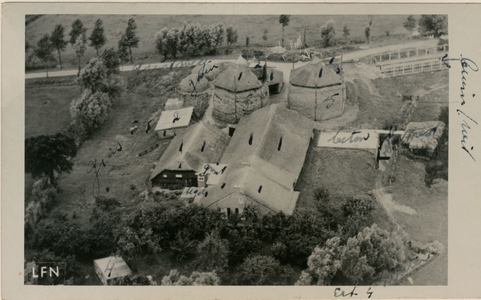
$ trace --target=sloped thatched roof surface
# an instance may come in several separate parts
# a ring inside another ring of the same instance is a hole
[[[190,74],[181,81],[179,85],[181,91],[185,93],[199,93],[204,91],[208,89],[209,88],[209,84],[208,80],[204,77],[200,77],[196,74]]]
[[[240,92],[259,88],[262,86],[262,82],[258,80],[258,77],[249,69],[247,65],[231,64],[226,70],[221,73],[216,77],[215,86],[232,92]]]
[[[192,74],[194,74],[197,76],[203,77],[210,81],[211,81],[215,78],[222,72],[231,64],[233,63],[229,62],[219,62],[215,63],[213,62],[209,62],[204,65],[200,66],[196,66],[192,71]]]
[[[405,132],[401,139],[403,144],[408,145],[412,149],[427,149],[432,151],[437,147],[438,141],[442,134],[445,126],[444,122],[438,121],[428,121],[424,122],[410,122],[406,127]]]
[[[220,162],[229,166],[223,180],[225,184],[224,189],[219,185],[212,186],[207,189],[208,193],[207,197],[203,196],[196,197],[196,202],[208,207],[235,193],[239,193],[250,198],[265,207],[275,212],[282,211],[289,214],[293,212],[297,200],[298,192],[294,192],[293,188],[301,171],[312,134],[313,128],[313,122],[297,112],[275,105],[270,105],[242,118]],[[258,191],[262,185],[261,192]]]
[[[230,141],[230,137],[222,132],[219,128],[209,123],[199,122],[188,129],[184,134],[180,134],[175,137],[164,152],[151,175],[150,179],[152,180],[164,170],[177,170],[186,171],[191,170],[196,171],[205,163],[214,163],[219,161]]]
[[[315,88],[317,84],[317,88],[334,85],[341,84],[341,76],[334,71],[332,66],[326,66],[322,61],[318,59],[314,59],[313,61],[301,67],[291,70],[290,79],[290,84],[298,86]],[[320,78],[319,75],[322,67],[322,75]]]

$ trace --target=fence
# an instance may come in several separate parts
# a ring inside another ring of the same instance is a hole
[[[387,52],[371,55],[378,63],[380,63],[387,61],[405,58],[420,56],[432,54],[441,53],[439,52],[445,53],[449,51],[449,44],[444,44],[446,45],[441,45],[433,47],[421,48],[410,48],[394,52]]]
[[[385,76],[396,76],[406,74],[412,74],[427,71],[441,70],[444,66],[444,63],[438,58],[430,58],[432,59],[421,61],[417,61],[407,62],[399,64],[394,64],[386,66],[381,66],[381,70]]]

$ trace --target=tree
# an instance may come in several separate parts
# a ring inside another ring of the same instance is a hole
[[[220,238],[219,234],[216,230],[206,235],[205,239],[197,246],[197,255],[195,263],[197,269],[201,271],[210,271],[214,270],[219,273],[225,270],[228,266],[228,254],[229,250],[228,245],[228,241]]]
[[[50,40],[50,38],[49,34],[45,34],[37,43],[37,47],[34,52],[35,52],[35,54],[40,60],[44,62],[46,73],[47,79],[48,77],[48,62],[52,57],[53,46]]]
[[[268,37],[268,31],[269,33],[268,29],[265,29],[263,35],[263,37],[262,37],[264,41],[267,41]]]
[[[368,44],[370,44],[370,39],[371,27],[373,19],[373,16],[369,16],[369,21],[368,25],[365,29],[365,33],[366,39]]]
[[[237,43],[238,39],[238,30],[237,26],[235,29],[231,24],[230,26],[228,26],[226,30],[227,38],[227,43],[229,47],[229,48],[233,45],[231,44]]]
[[[61,51],[65,51],[67,43],[68,42],[64,40],[64,28],[61,24],[57,24],[52,32],[50,37],[50,41],[53,47],[57,50],[59,59],[59,63],[61,70],[62,68]]]
[[[106,41],[103,24],[102,20],[100,18],[96,20],[94,28],[90,37],[89,38],[90,42],[90,46],[94,47],[98,57],[99,55],[99,49],[103,46],[105,45]]]
[[[349,238],[346,245],[343,249],[341,259],[342,263],[341,266],[344,276],[349,279],[355,284],[365,279],[374,275],[374,268],[368,264],[367,257],[361,253],[361,251],[356,239],[354,238]]]
[[[279,19],[279,23],[282,24],[282,45],[284,48],[284,27],[288,26],[289,24],[290,19],[290,15],[280,15]]]
[[[111,107],[111,101],[108,93],[98,92],[93,93],[90,89],[85,89],[80,98],[72,101],[70,108],[70,112],[72,119],[72,124],[77,127],[79,138],[81,139],[90,133],[107,119],[109,115]]]
[[[119,69],[121,62],[119,55],[119,53],[112,47],[105,49],[100,56],[100,58],[103,62],[104,65],[106,69],[106,76],[108,77],[114,74],[118,74],[120,73],[120,69]]]
[[[341,240],[339,237],[335,237],[328,240],[322,248],[317,246],[309,257],[308,260],[308,269],[302,271],[300,278],[296,283],[296,285],[329,285],[332,279],[341,267],[341,257],[342,247],[340,244]]]
[[[155,40],[156,49],[160,55],[161,55],[164,57],[164,61],[167,56],[168,56],[169,52],[166,50],[168,50],[165,44],[165,40],[169,31],[168,28],[165,27],[156,33],[154,38]]]
[[[112,284],[119,286],[140,286],[157,285],[155,281],[151,281],[147,276],[139,275],[133,275],[132,274],[114,279],[114,283]]]
[[[371,197],[356,196],[358,197],[350,197],[342,207],[342,210],[345,221],[343,228],[345,238],[355,235],[360,231],[366,227],[373,225],[372,213],[375,209],[373,201]]]
[[[436,37],[438,37],[447,32],[448,24],[448,22],[447,15],[422,15],[418,22],[419,27],[421,35],[422,34],[432,34]]]
[[[321,37],[323,41],[324,46],[327,47],[331,46],[333,40],[335,35],[335,24],[333,20],[329,20],[326,24],[321,27]]]
[[[236,270],[236,283],[240,285],[277,285],[282,283],[281,275],[283,271],[280,265],[279,261],[270,256],[259,255],[255,255],[247,258]]]
[[[416,25],[416,21],[413,15],[410,15],[407,19],[407,21],[403,23],[403,26],[410,32],[411,32],[415,29]]]
[[[76,156],[77,152],[77,148],[74,139],[60,133],[53,135],[42,135],[34,137],[31,137],[25,140],[25,169],[26,173],[31,173],[34,178],[38,178],[43,174],[49,177],[52,185],[56,186],[55,173],[68,172],[72,171],[73,162],[69,159]]]
[[[170,271],[169,275],[163,277],[162,282],[162,286],[193,286],[191,285],[200,286],[216,286],[220,284],[220,279],[215,272],[198,272],[194,271],[189,278],[184,275],[182,275],[175,269]]]
[[[76,43],[79,36],[81,36],[84,44],[86,43],[86,32],[87,30],[80,19],[76,19],[72,24],[72,28],[69,34],[70,36],[70,42],[72,46]]]
[[[72,46],[78,59],[78,72],[77,76],[80,76],[81,68],[81,58],[84,54],[86,49],[85,42],[82,36],[78,36],[76,41]]]
[[[130,62],[133,63],[132,52],[132,48],[137,48],[140,40],[140,38],[136,36],[136,32],[137,26],[134,19],[130,18],[126,29],[119,42],[119,45],[122,44],[122,46],[128,49]]]
[[[350,30],[347,25],[344,25],[343,30],[343,35],[345,39],[345,44],[348,45],[348,38],[350,34]]]
[[[93,93],[100,91],[102,91],[105,84],[105,80],[107,76],[108,71],[102,59],[98,58],[92,58],[88,63],[81,71],[78,81],[80,85],[83,89],[89,89]]]

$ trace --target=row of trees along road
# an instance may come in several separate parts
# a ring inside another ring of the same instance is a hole
[[[34,50],[35,55],[44,63],[47,77],[48,79],[48,68],[47,63],[52,57],[52,52],[56,50],[58,55],[59,65],[62,70],[62,62],[61,53],[65,51],[69,41],[73,49],[78,60],[78,74],[80,74],[81,66],[81,59],[85,52],[87,45],[87,30],[81,20],[78,19],[73,22],[69,33],[70,39],[65,41],[65,29],[62,24],[57,24],[51,34],[47,33],[37,42],[37,46]],[[132,53],[132,48],[137,48],[140,40],[136,33],[137,26],[134,19],[132,18],[128,20],[127,26],[118,43],[118,47],[119,57],[124,61],[128,61],[133,62]],[[88,38],[89,42],[89,46],[93,47],[96,51],[97,57],[99,56],[99,51],[107,42],[102,20],[99,17],[96,21],[91,34]]]

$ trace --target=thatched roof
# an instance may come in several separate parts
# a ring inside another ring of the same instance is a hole
[[[209,187],[207,196],[198,196],[195,201],[207,207],[211,206],[234,193],[239,193],[250,198],[259,204],[275,212],[282,211],[288,214],[293,213],[298,194],[292,190],[303,166],[305,157],[313,131],[313,122],[295,111],[289,110],[278,105],[270,105],[242,118],[220,162],[229,166],[223,179],[224,187],[217,185]],[[262,184],[261,193],[259,190]]]
[[[210,81],[214,80],[214,77],[217,77],[222,72],[231,64],[233,63],[229,62],[219,62],[215,63],[211,61],[210,62],[205,64],[201,66],[197,66],[192,70],[192,74],[203,77]]]
[[[235,64],[248,66],[249,64],[249,63],[246,59],[241,56],[243,55],[240,55],[236,61],[233,63]]]
[[[262,86],[262,82],[258,80],[258,77],[249,69],[247,65],[231,64],[227,69],[218,75],[215,82],[215,87],[221,88],[233,92],[240,92],[259,88]]]
[[[208,89],[209,88],[209,84],[208,80],[204,77],[200,77],[196,74],[190,74],[181,81],[179,85],[180,91],[186,93],[199,93],[204,91]]]
[[[406,127],[404,134],[401,139],[401,140],[404,145],[408,145],[410,149],[422,149],[433,150],[437,147],[438,141],[442,134],[444,130],[445,124],[440,121],[428,121],[426,122],[410,122]]]
[[[331,66],[327,66],[320,60],[316,58],[309,63],[301,67],[291,70],[290,79],[290,84],[303,87],[309,87],[313,88],[318,87],[324,87],[334,85],[341,84],[341,76],[335,72]],[[320,78],[319,76],[321,72],[322,67],[322,75]]]
[[[218,162],[222,156],[231,138],[224,133],[217,127],[209,123],[199,122],[188,129],[185,133],[177,135],[171,142],[156,165],[156,166],[150,177],[151,180],[165,170],[197,171],[204,163],[209,163]]]

